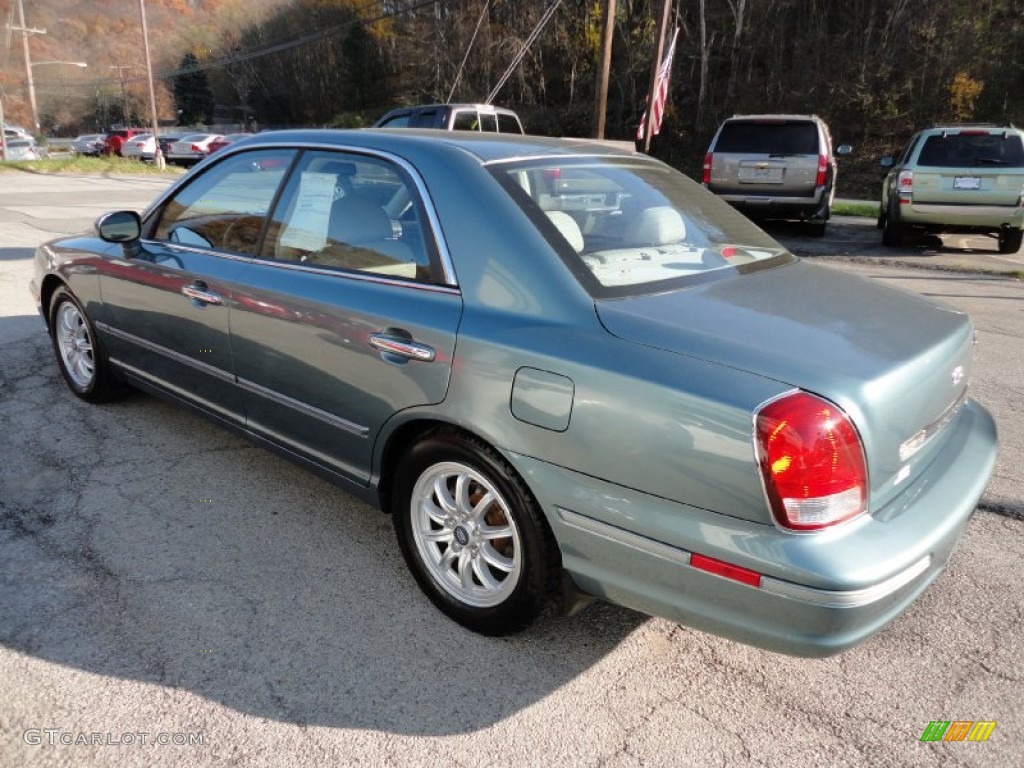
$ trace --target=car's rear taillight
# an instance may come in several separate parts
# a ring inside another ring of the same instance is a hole
[[[828,163],[827,157],[824,155],[819,155],[815,185],[820,187],[825,185],[827,179]]]
[[[905,170],[900,172],[897,178],[897,192],[904,194],[910,194],[913,190],[913,171]]]
[[[191,147],[191,151],[196,153],[200,153],[204,151],[202,147],[198,145],[192,143]]]
[[[780,527],[798,531],[817,530],[848,520],[866,511],[868,492],[868,477],[861,438],[849,417],[836,405],[806,392],[795,392],[766,404],[755,414],[755,442],[764,488],[773,514]]]
[[[713,158],[713,153],[708,152],[705,157],[702,170],[702,182],[705,186],[710,183]]]

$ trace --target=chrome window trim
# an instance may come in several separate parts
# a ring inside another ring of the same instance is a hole
[[[830,590],[806,586],[768,576],[758,572],[761,578],[760,589],[778,596],[828,608],[852,608],[876,602],[885,598],[914,581],[931,567],[932,555],[928,554],[905,569],[883,581],[865,588],[853,590]],[[674,563],[690,567],[691,552],[623,529],[556,505],[559,518],[570,527],[596,535],[611,541]]]
[[[359,437],[364,438],[368,437],[369,427],[351,421],[295,399],[246,379],[240,378],[221,369],[122,330],[114,328],[104,322],[96,322],[98,329],[113,336],[212,376],[222,381],[235,384],[242,388]],[[152,376],[116,359],[112,358],[111,362],[156,381]]]
[[[486,168],[503,165],[537,161],[554,161],[564,159],[591,159],[606,160],[610,158],[615,159],[628,159],[657,167],[663,164],[640,153],[615,153],[611,152],[605,153],[582,153],[559,151],[548,154],[525,155],[484,161],[480,164]],[[594,139],[580,139],[581,144],[593,144]]]
[[[338,278],[347,279],[450,295],[461,295],[460,289],[456,286],[442,285],[390,278],[378,273],[363,273],[358,271],[334,269],[243,254],[212,250],[163,241],[143,239],[142,244],[206,256],[226,259],[240,262],[294,270]]]
[[[440,261],[446,288],[458,287],[458,280],[446,241],[443,235],[433,202],[427,190],[425,183],[415,167],[403,158],[387,151],[344,144],[309,141],[271,141],[254,146],[250,145],[238,147],[229,146],[216,153],[217,162],[203,167],[205,173],[233,155],[249,151],[256,151],[264,149],[287,149],[341,151],[370,156],[390,162],[402,168],[413,181],[427,216],[430,230]],[[155,200],[142,214],[144,220],[164,204],[181,185],[174,184]],[[398,284],[409,285],[409,283],[399,281]],[[155,241],[164,245],[164,241]],[[280,262],[270,260],[275,264]]]

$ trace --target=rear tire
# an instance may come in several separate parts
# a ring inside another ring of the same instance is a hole
[[[478,439],[450,430],[439,430],[415,445],[400,461],[395,473],[391,509],[398,542],[408,567],[426,596],[444,613],[470,630],[494,637],[524,630],[551,602],[559,584],[560,556],[554,538],[528,488],[512,467],[495,450]]]
[[[888,210],[882,221],[882,240],[883,244],[889,247],[898,247],[902,245],[904,240],[905,228],[898,220],[896,210],[890,202]]]
[[[1022,241],[1024,238],[1024,230],[1007,229],[1000,232],[998,238],[998,249],[1000,254],[1015,254],[1021,249]]]

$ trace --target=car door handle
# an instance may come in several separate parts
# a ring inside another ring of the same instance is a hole
[[[425,362],[430,362],[434,360],[436,355],[435,350],[428,346],[388,334],[374,334],[369,337],[369,344],[377,350],[410,359]]]
[[[223,297],[219,294],[215,292],[207,290],[207,285],[199,280],[181,288],[181,293],[187,297],[203,304],[213,304],[218,305],[222,304]]]

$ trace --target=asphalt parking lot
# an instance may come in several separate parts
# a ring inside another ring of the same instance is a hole
[[[167,182],[149,178],[60,178],[2,174],[0,186],[0,766],[439,765],[1014,766],[1024,753],[1024,599],[1015,576],[1024,558],[1024,313],[1024,283],[977,271],[1011,271],[983,241],[942,241],[878,256],[874,226],[837,219],[819,242],[783,226],[772,231],[795,250],[839,268],[941,299],[970,312],[979,331],[972,392],[998,419],[1001,450],[995,476],[946,572],[911,609],[875,638],[836,658],[812,661],[771,654],[616,607],[596,603],[573,618],[548,618],[516,638],[496,639],[473,635],[444,618],[423,598],[401,560],[389,519],[307,472],[182,410],[139,393],[110,406],[88,406],[66,391],[27,289],[33,247],[51,236],[83,229],[104,209],[144,206]],[[922,743],[919,737],[931,720],[997,721],[988,742]],[[975,263],[972,272],[941,260]]]

